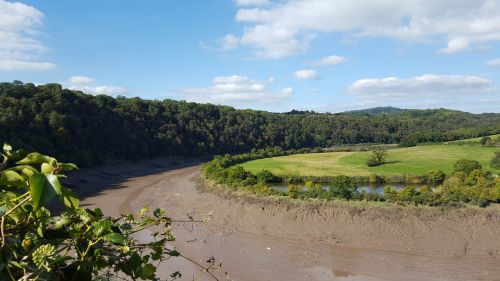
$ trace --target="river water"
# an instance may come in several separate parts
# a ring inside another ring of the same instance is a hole
[[[414,186],[418,190],[424,185],[420,184],[413,184],[391,183],[376,183],[374,184],[358,184],[358,191],[383,195],[384,193],[384,188],[387,186],[391,186],[393,189],[398,191],[403,189],[405,186],[410,185]],[[288,192],[288,183],[280,183],[278,184],[271,184],[270,187],[275,190],[282,192]],[[330,189],[330,185],[323,184],[322,187],[325,191]],[[304,191],[308,189],[304,185],[303,189]]]

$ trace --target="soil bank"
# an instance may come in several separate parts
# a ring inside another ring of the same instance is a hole
[[[144,206],[165,208],[174,219],[185,219],[188,215],[197,219],[211,216],[207,224],[179,224],[173,228],[179,240],[173,244],[184,254],[202,263],[212,256],[224,264],[222,270],[215,272],[221,280],[334,280],[368,280],[500,280],[500,212],[493,209],[463,209],[449,210],[400,207],[382,207],[366,205],[351,205],[343,202],[319,203],[292,202],[273,198],[261,198],[207,189],[200,178],[200,167],[198,162],[187,159],[157,159],[135,163],[129,163],[83,171],[73,176],[70,183],[78,194],[86,197],[82,202],[85,206],[102,208],[105,213],[113,216],[139,209]],[[211,280],[193,265],[181,259],[175,259],[160,265],[160,271],[166,273],[180,269],[184,274],[183,280],[191,280],[195,275],[200,280]]]

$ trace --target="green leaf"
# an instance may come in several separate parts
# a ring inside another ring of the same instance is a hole
[[[122,245],[126,245],[127,243],[127,241],[124,235],[120,233],[111,233],[104,236],[104,238],[105,240],[112,243]]]
[[[21,165],[17,166],[10,168],[4,171],[15,171],[20,172],[28,177],[29,177],[34,173],[38,172],[34,167],[27,165]]]
[[[141,267],[138,273],[138,277],[145,280],[149,280],[153,279],[154,276],[156,271],[156,267],[154,265],[150,264],[145,264],[145,265]]]
[[[34,210],[38,210],[40,207],[45,206],[48,201],[52,199],[58,195],[62,195],[61,186],[57,176],[51,174],[47,175],[40,173],[34,173],[30,178],[30,192],[32,199]]]
[[[74,210],[78,208],[79,208],[79,200],[75,194],[69,189],[65,187],[61,187],[63,204],[68,208]]]
[[[19,187],[25,187],[27,186],[26,181],[20,174],[14,171],[10,171],[8,170],[3,172],[0,178],[0,185],[12,186]]]
[[[71,219],[67,217],[61,217],[55,224],[55,226],[54,226],[56,230],[62,229],[62,228],[70,223],[71,223]]]
[[[69,170],[79,170],[78,166],[72,163],[59,163],[59,168],[64,171]]]
[[[104,220],[93,224],[94,229],[93,231],[95,236],[100,237],[105,233],[108,232],[110,232],[110,229],[113,223],[109,220]]]
[[[48,174],[50,175],[45,175],[49,187],[51,187],[54,192],[58,195],[62,195],[62,187],[57,176],[56,175]]]
[[[26,164],[30,165],[33,164],[49,163],[55,159],[51,157],[45,156],[37,152],[35,152],[28,154],[26,157],[16,163],[21,165]]]

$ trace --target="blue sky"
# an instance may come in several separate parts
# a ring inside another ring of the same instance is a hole
[[[378,106],[393,106],[409,108],[449,108],[473,112],[500,112],[500,53],[498,49],[500,40],[500,0],[410,0],[406,1],[392,0],[377,1],[365,0],[299,0],[123,1],[115,0],[59,1],[53,0],[16,2],[0,0],[0,80],[42,83],[57,82],[66,87],[94,94],[137,96],[149,99],[174,99],[230,105],[239,108],[253,108],[280,112],[297,109],[334,112]]]

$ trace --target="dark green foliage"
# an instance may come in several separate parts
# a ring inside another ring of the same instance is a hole
[[[53,155],[62,160],[75,162],[82,166],[122,159],[136,159],[164,155],[211,155],[229,153],[241,153],[276,146],[287,150],[361,143],[398,143],[409,134],[420,142],[440,142],[473,137],[500,132],[500,114],[484,114],[478,115],[442,109],[432,110],[412,110],[375,115],[353,114],[320,114],[312,112],[295,112],[291,114],[277,114],[251,110],[239,110],[229,107],[169,100],[153,101],[131,98],[87,95],[80,92],[63,89],[59,84],[36,85],[29,83],[11,83],[0,83],[0,140],[9,142],[16,146]]]
[[[441,170],[435,170],[437,171],[432,171],[428,173],[426,177],[428,183],[436,186],[443,183],[443,182],[446,178],[446,174]]]
[[[486,136],[482,138],[481,137],[480,143],[483,145],[485,145],[489,143],[490,141],[491,143],[491,137],[487,136]]]
[[[418,143],[418,141],[417,136],[413,135],[409,135],[402,138],[400,143],[399,146],[402,147],[413,147],[417,145]]]
[[[491,167],[496,169],[500,169],[500,152],[495,152],[495,154],[493,158],[492,158],[490,163]]]
[[[337,197],[347,199],[352,199],[355,195],[357,192],[357,184],[352,178],[345,176],[338,176],[332,184],[329,191],[333,196],[333,197]]]
[[[457,161],[454,165],[454,173],[458,173],[460,172],[469,175],[472,171],[477,170],[482,170],[482,166],[479,162],[475,160],[462,159]]]
[[[256,176],[259,182],[266,183],[271,183],[275,181],[275,177],[270,171],[266,170],[262,170],[256,174]]]

